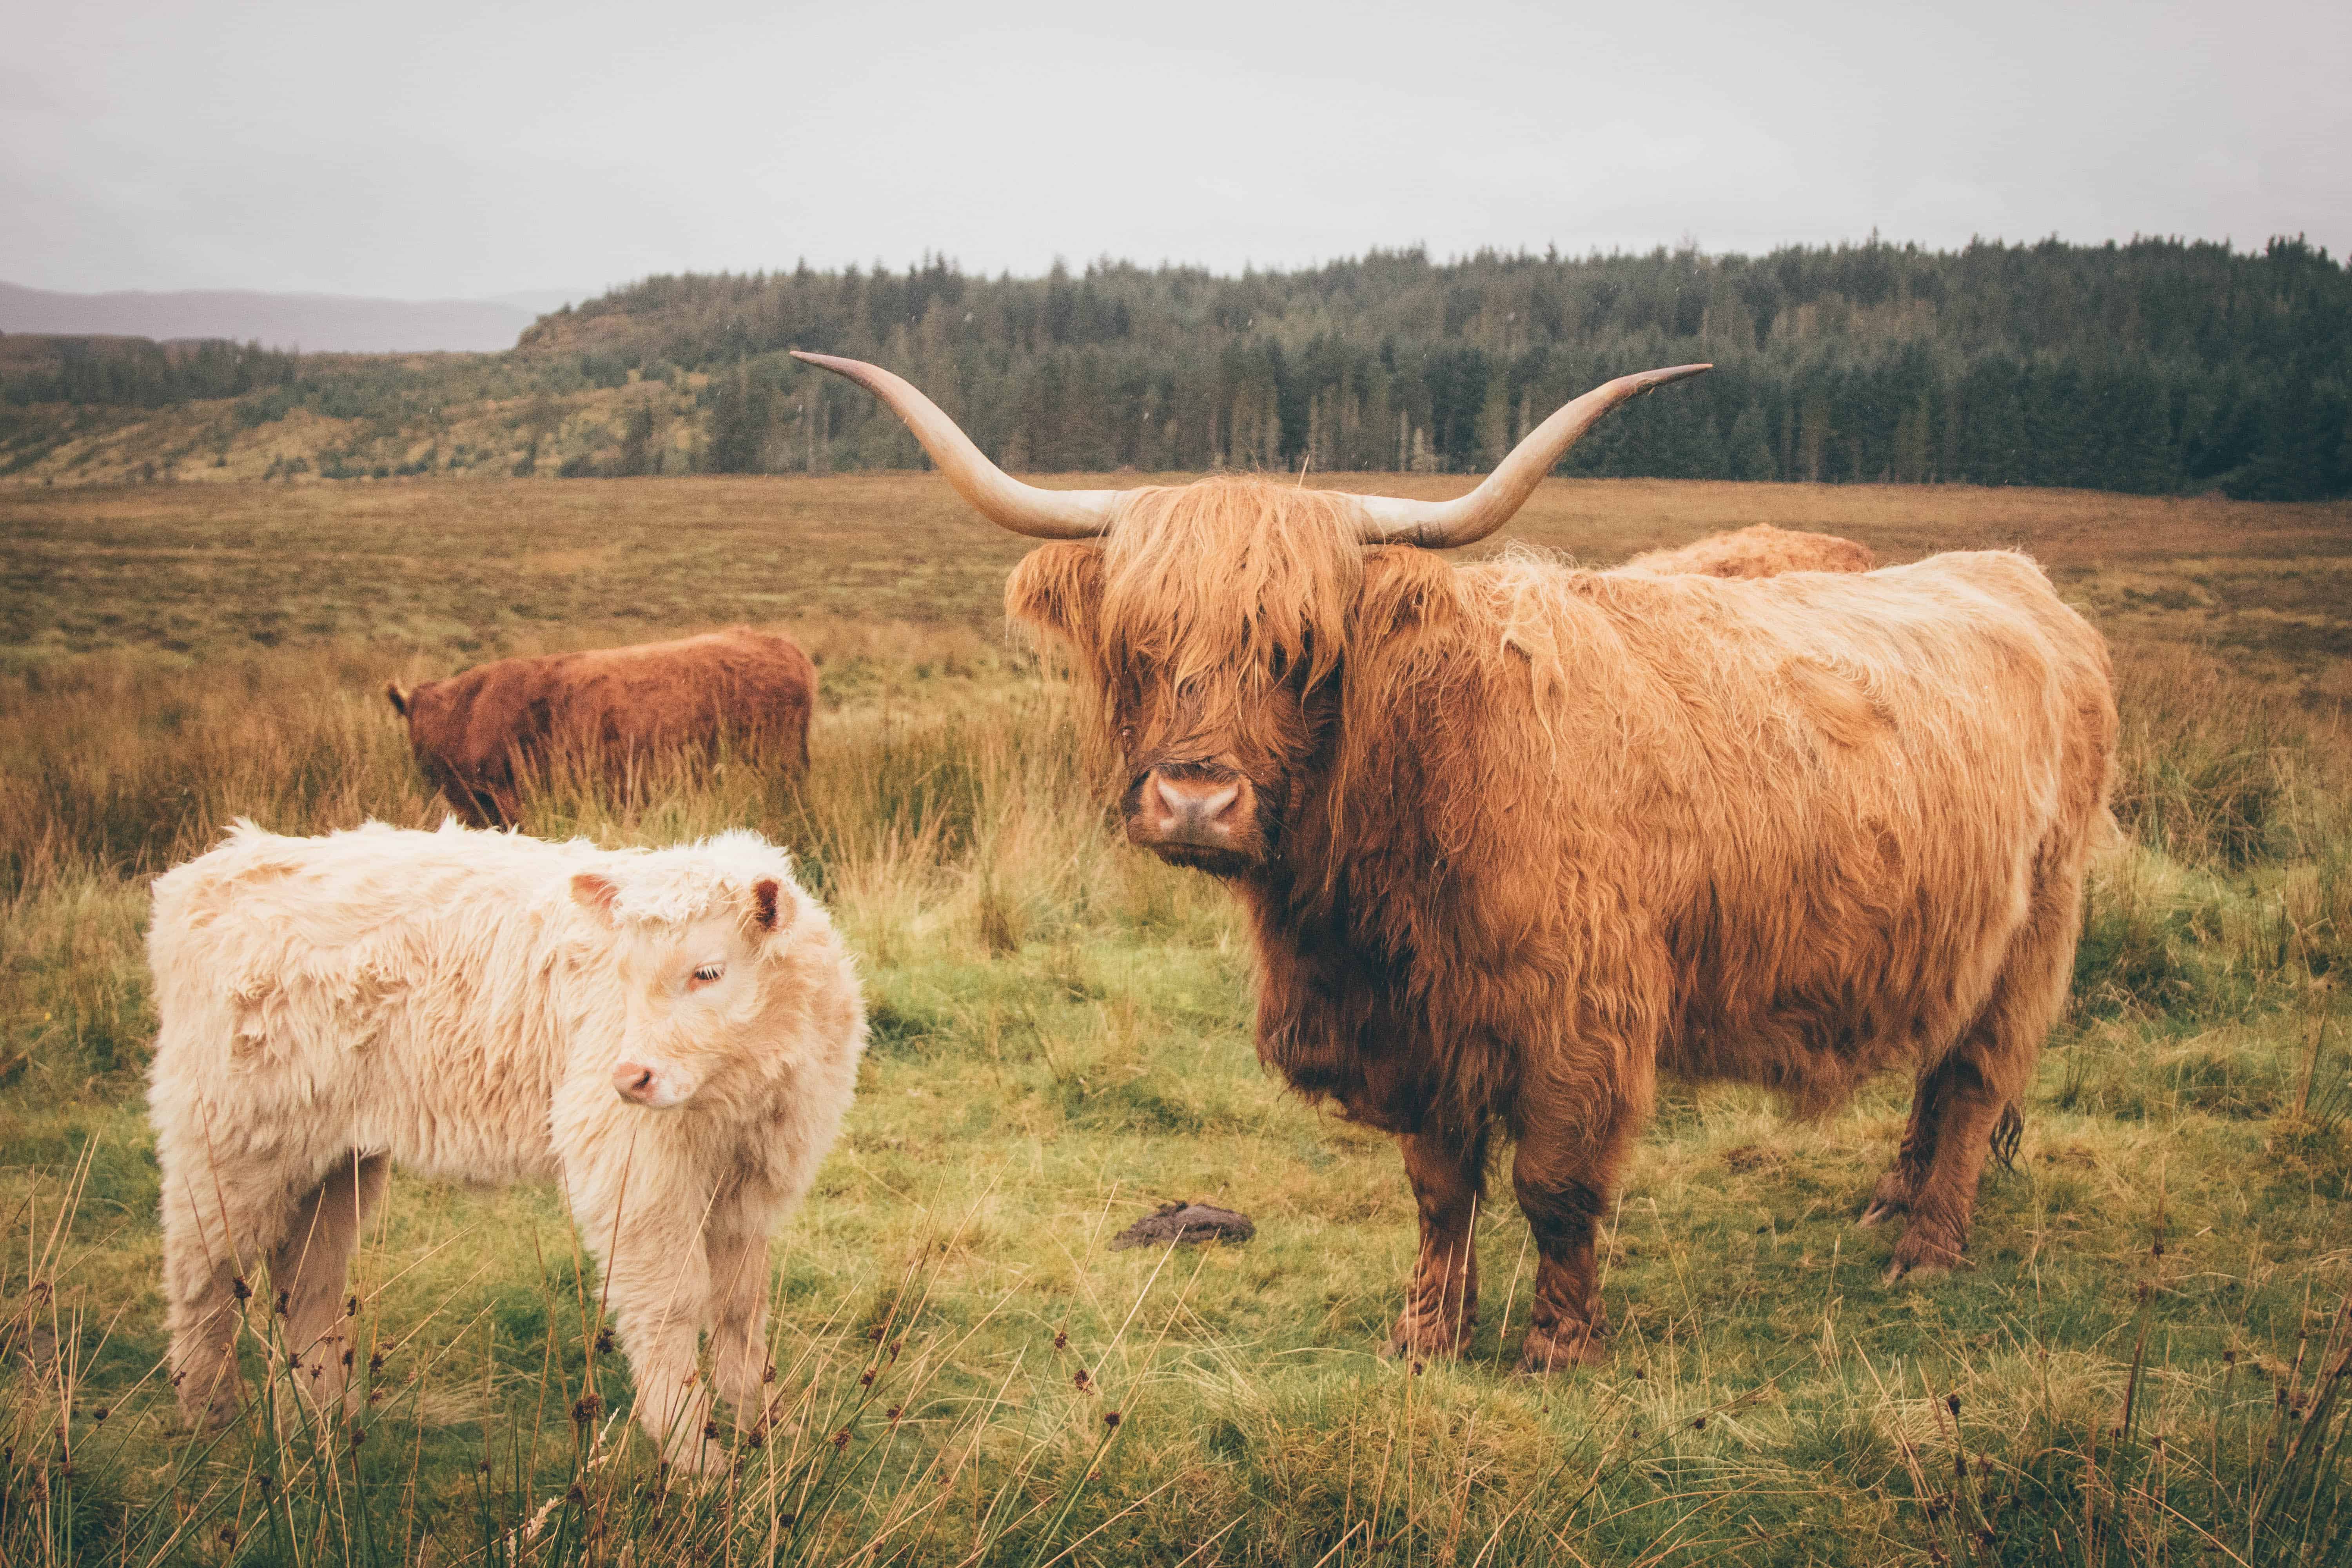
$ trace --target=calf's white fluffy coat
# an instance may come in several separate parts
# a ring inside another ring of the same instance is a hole
[[[343,1289],[349,1258],[393,1163],[424,1175],[483,1183],[555,1179],[605,1277],[604,1298],[636,1379],[638,1419],[674,1462],[698,1463],[709,1395],[698,1374],[697,1332],[710,1330],[715,1388],[747,1426],[761,1415],[769,1233],[806,1191],[850,1100],[866,1027],[853,966],[824,912],[793,881],[787,855],[748,831],[663,850],[612,851],[454,826],[428,834],[374,824],[318,838],[285,838],[240,822],[217,848],[157,879],[150,945],[161,1022],[149,1094],[162,1170],[165,1289],[178,1397],[191,1419],[224,1419],[236,1408],[236,1302],[264,1259],[303,1382],[322,1402],[341,1399],[352,1353]]]

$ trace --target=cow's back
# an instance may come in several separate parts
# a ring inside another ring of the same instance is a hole
[[[740,626],[676,641],[498,660],[417,688],[411,695],[410,735],[420,764],[433,785],[479,826],[512,821],[519,807],[517,771],[568,763],[588,765],[616,780],[651,753],[714,742],[721,733],[786,766],[804,768],[816,684],[815,666],[792,639]]]
[[[1616,570],[1665,574],[1688,574],[1738,579],[1765,577],[1802,571],[1864,573],[1876,565],[1874,554],[1866,545],[1842,537],[1759,524],[1713,535],[1682,547],[1648,552],[1632,558]]]
[[[568,1037],[589,1013],[611,1010],[593,963],[583,963],[567,886],[583,848],[499,834],[411,832],[375,825],[320,838],[284,838],[242,826],[219,847],[157,879],[149,945],[162,1021],[151,1080],[158,1105],[234,1091],[246,1121],[350,1148],[385,1150],[420,1173],[543,1175],[551,1171],[547,1105],[564,1070]],[[446,1085],[479,1085],[462,1106],[444,1102]]]
[[[805,735],[817,680],[814,665],[793,640],[739,626],[672,642],[556,656],[547,663],[550,723],[563,733],[597,740],[608,752],[663,748],[726,732],[757,746],[782,740],[805,762]]]
[[[2105,645],[2023,556],[1983,552],[1862,574],[1811,574],[1755,581],[1571,571],[1524,559],[1459,570],[1452,616],[1423,615],[1425,679],[1397,682],[1388,730],[1350,718],[1352,803],[1335,815],[1360,839],[1341,854],[1344,900],[1381,916],[1370,945],[1414,953],[1423,974],[1515,971],[1524,988],[1448,986],[1447,1027],[1475,1040],[1599,1033],[1658,1037],[1668,1064],[1691,1074],[1775,1082],[1813,1105],[1834,1101],[1864,1075],[1967,1022],[2022,918],[2039,857],[2082,855],[2108,789],[2116,721]]]

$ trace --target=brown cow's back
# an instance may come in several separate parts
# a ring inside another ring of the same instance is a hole
[[[520,807],[518,764],[526,771],[570,754],[593,760],[615,780],[646,755],[714,743],[723,733],[789,769],[803,770],[817,679],[814,664],[792,639],[740,626],[674,641],[495,661],[392,697],[407,718],[412,743],[423,772],[463,817],[479,826],[513,825]]]

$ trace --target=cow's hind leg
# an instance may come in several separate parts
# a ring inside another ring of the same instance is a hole
[[[194,1426],[219,1426],[234,1417],[241,1402],[235,1342],[256,1268],[285,1232],[290,1210],[285,1184],[276,1173],[215,1170],[203,1160],[180,1154],[168,1140],[160,1152],[163,1176],[163,1280],[172,1374],[183,1416]]]
[[[1885,1273],[1889,1281],[1943,1273],[1958,1264],[1965,1249],[1981,1173],[1996,1144],[2012,1152],[2022,1124],[2017,1110],[2045,1037],[2063,1005],[2073,973],[2080,881],[2079,868],[2070,877],[2044,878],[1982,1008],[1955,1045],[1920,1077],[1901,1153],[1863,1218],[1866,1225],[1899,1210],[1910,1220]]]
[[[385,1189],[390,1162],[384,1154],[362,1157],[355,1152],[340,1160],[298,1206],[286,1236],[272,1255],[271,1274],[276,1308],[283,1319],[286,1346],[297,1381],[323,1408],[340,1403],[355,1353],[347,1321],[345,1289],[349,1265],[365,1225]]]
[[[1855,1222],[1858,1227],[1868,1229],[1911,1213],[1915,1197],[1932,1163],[1942,1088],[1933,1080],[1934,1073],[1922,1073],[1915,1095],[1910,1117],[1895,1162],[1880,1176],[1864,1213]],[[2013,1100],[2002,1109],[1990,1133],[1989,1151],[2006,1168],[2013,1167],[2023,1130],[2022,1111]]]
[[[1472,1135],[1428,1131],[1401,1135],[1399,1141],[1419,1215],[1419,1253],[1402,1311],[1391,1335],[1391,1349],[1397,1353],[1424,1356],[1452,1355],[1468,1345],[1477,1321],[1477,1271],[1475,1247],[1475,1218],[1483,1186],[1488,1134],[1483,1129]]]

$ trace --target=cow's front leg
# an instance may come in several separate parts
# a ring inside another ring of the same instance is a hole
[[[1606,1359],[1606,1317],[1600,1296],[1595,1245],[1598,1224],[1614,1196],[1619,1171],[1639,1119],[1633,1106],[1608,1104],[1600,1115],[1540,1121],[1522,1130],[1514,1160],[1513,1185],[1538,1252],[1529,1327],[1517,1369],[1522,1373],[1541,1373],[1561,1366],[1598,1364]]]
[[[1475,1219],[1483,1184],[1488,1133],[1483,1129],[1471,1134],[1427,1131],[1400,1135],[1399,1141],[1419,1215],[1419,1252],[1403,1310],[1391,1336],[1391,1347],[1396,1353],[1423,1356],[1452,1355],[1468,1347],[1478,1319]]]
[[[748,1212],[740,1202],[723,1202],[712,1217],[708,1238],[711,1295],[709,1313],[714,1382],[718,1394],[733,1407],[734,1423],[739,1430],[761,1428],[765,1423],[768,1371],[766,1331],[770,1270],[768,1238],[761,1215]]]
[[[601,1265],[610,1318],[635,1384],[635,1416],[666,1463],[691,1470],[724,1468],[725,1455],[707,1443],[705,1428],[710,1415],[710,1388],[698,1370],[698,1343],[711,1289],[705,1238],[690,1228],[704,1205],[688,1194],[627,1194],[625,1210],[615,1215],[622,1196],[591,1191],[578,1211],[581,1232]]]

